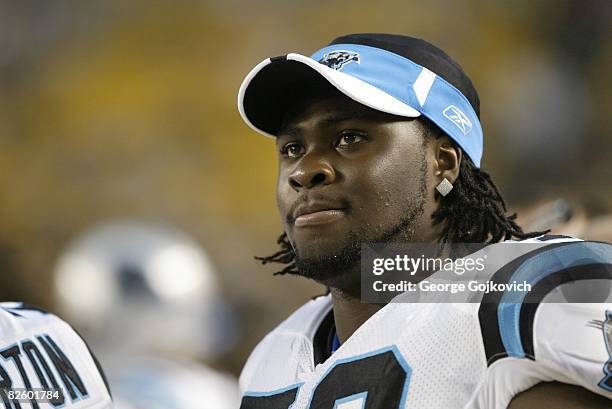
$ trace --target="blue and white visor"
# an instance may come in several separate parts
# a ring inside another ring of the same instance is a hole
[[[243,119],[251,128],[264,135],[274,137],[284,113],[291,101],[298,99],[300,90],[316,81],[326,81],[351,99],[378,111],[406,117],[416,117],[423,115],[432,121],[454,140],[479,168],[483,151],[483,135],[479,119],[466,97],[457,89],[435,73],[402,56],[380,48],[355,44],[335,44],[319,50],[309,57],[293,53],[280,57],[268,58],[256,66],[244,79],[238,94],[238,108]]]

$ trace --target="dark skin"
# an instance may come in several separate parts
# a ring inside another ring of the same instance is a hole
[[[392,241],[437,242],[441,227],[432,225],[431,214],[438,208],[434,194],[435,186],[445,178],[452,183],[458,178],[462,152],[446,137],[425,139],[423,128],[419,121],[377,112],[341,95],[324,99],[303,101],[290,109],[276,141],[279,157],[279,169],[277,189],[277,203],[284,228],[298,259],[304,261],[304,275],[330,288],[337,334],[342,343],[383,306],[361,302],[359,298],[360,279],[359,262],[350,258],[337,260],[339,254],[350,254],[356,243],[371,241]],[[541,384],[517,396],[509,407],[514,409],[542,407],[543,402],[554,408],[609,408],[609,401],[584,389],[554,382]]]
[[[461,154],[446,137],[428,147],[427,155],[432,156],[437,152],[436,167],[430,160],[424,183],[428,198],[423,198],[420,191],[423,160],[421,126],[417,121],[407,121],[403,118],[366,110],[359,104],[345,98],[334,98],[303,105],[294,109],[295,114],[278,135],[277,144],[280,165],[277,192],[277,204],[288,237],[300,259],[318,259],[332,257],[353,244],[351,238],[358,237],[362,241],[375,241],[384,236],[385,240],[434,242],[439,235],[439,227],[432,227],[429,216],[435,208],[433,189],[426,189],[447,177],[452,183],[457,177]],[[309,277],[331,288],[354,296],[358,293],[359,279],[355,269],[359,265],[343,265],[330,273]],[[298,226],[294,219],[301,206],[305,212],[328,209],[337,209],[342,214],[332,223],[303,226]],[[409,220],[403,220],[408,213],[416,216]],[[417,210],[418,202],[422,202],[423,210]],[[403,227],[395,232],[395,227],[403,222]]]
[[[308,101],[296,107],[277,139],[279,154],[279,176],[277,190],[277,203],[286,233],[293,246],[302,258],[312,258],[332,256],[348,245],[347,240],[352,232],[359,231],[362,238],[375,239],[389,231],[410,211],[406,197],[419,195],[423,142],[420,122],[376,112],[346,98],[338,97],[314,102]],[[427,242],[436,242],[440,227],[431,226],[430,216],[436,207],[432,188],[445,177],[452,182],[457,178],[461,153],[447,138],[441,138],[427,147],[428,163],[425,182],[428,194],[424,201],[422,214],[387,240]],[[310,277],[331,288],[336,328],[340,341],[344,342],[352,333],[382,306],[363,303],[359,300],[359,264],[354,264],[324,277]],[[292,216],[297,203],[321,203],[323,207],[343,209],[343,215],[333,222],[314,226],[296,226]]]

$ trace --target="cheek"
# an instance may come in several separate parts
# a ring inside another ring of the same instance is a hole
[[[367,207],[376,212],[369,214],[378,219],[382,219],[400,215],[404,212],[407,202],[420,200],[423,193],[421,183],[424,164],[420,153],[405,149],[396,149],[392,147],[377,155],[378,160],[363,163],[362,170],[354,178],[360,181],[354,185],[358,188],[357,192],[362,199],[362,207]]]
[[[287,213],[289,209],[292,198],[295,192],[290,186],[287,182],[286,176],[280,171],[279,171],[276,188],[276,202],[280,217],[283,224],[285,223]]]

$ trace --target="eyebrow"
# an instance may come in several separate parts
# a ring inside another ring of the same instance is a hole
[[[382,119],[381,113],[372,110],[358,109],[359,110],[354,110],[343,112],[337,115],[331,115],[324,118],[317,122],[316,126],[325,128],[333,126],[345,121],[352,120],[365,120],[374,121]],[[277,133],[277,136],[297,136],[301,134],[301,129],[299,126],[295,127],[290,127],[282,126]]]

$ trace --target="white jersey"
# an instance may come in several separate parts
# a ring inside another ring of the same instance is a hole
[[[0,303],[0,408],[7,409],[70,408],[105,409],[113,407],[111,397],[100,368],[84,341],[69,325],[57,317],[44,311],[21,303]]]
[[[497,294],[481,294],[477,303],[389,303],[371,317],[332,354],[330,346],[334,331],[331,296],[320,297],[304,305],[263,339],[253,352],[241,374],[242,409],[351,409],[355,408],[374,409],[412,408],[427,409],[452,408],[475,409],[505,409],[515,395],[543,381],[556,381],[578,385],[612,400],[612,303],[608,292],[602,302],[592,303],[558,303],[545,299],[562,287],[590,280],[601,280],[610,287],[612,276],[612,245],[546,236],[520,243],[542,241],[541,247],[504,262],[501,268],[491,272],[491,280],[505,283],[520,276],[539,288],[542,298],[509,302]]]

